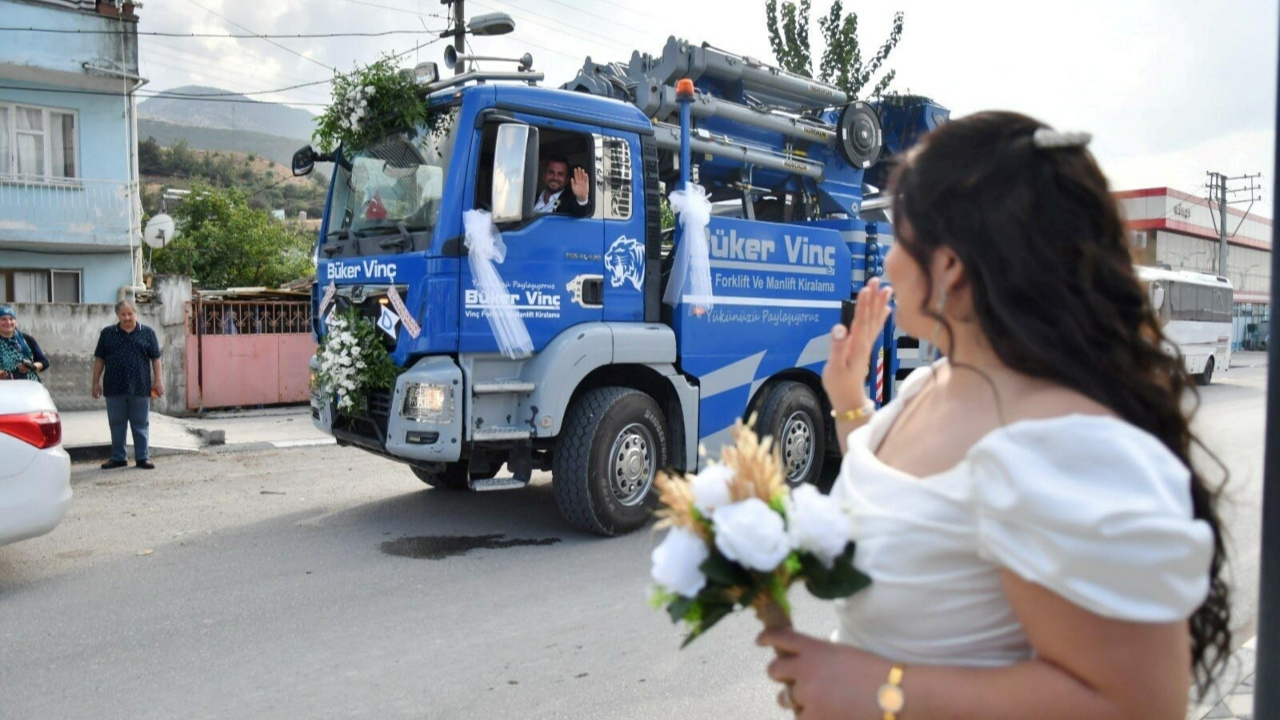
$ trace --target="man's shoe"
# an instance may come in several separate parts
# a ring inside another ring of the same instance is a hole
[[[155,468],[154,464],[148,460],[138,460],[135,464],[137,468],[150,470]]]
[[[106,462],[101,465],[101,469],[113,469],[127,466],[127,461],[121,460],[114,460],[114,459]]]

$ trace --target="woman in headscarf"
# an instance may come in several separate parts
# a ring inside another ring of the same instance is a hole
[[[50,364],[38,343],[32,336],[18,331],[15,312],[11,306],[0,304],[0,380],[15,379],[39,380],[38,373],[47,369]]]

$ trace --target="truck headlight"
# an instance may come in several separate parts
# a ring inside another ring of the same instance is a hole
[[[309,373],[309,386],[310,394],[317,397],[321,395],[320,387],[319,374],[317,370],[311,369]]]
[[[401,414],[404,418],[420,422],[427,422],[439,424],[451,423],[454,411],[454,391],[451,385],[411,383],[405,385],[405,396]]]

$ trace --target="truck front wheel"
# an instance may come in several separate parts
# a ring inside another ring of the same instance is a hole
[[[616,536],[636,530],[650,520],[656,501],[654,486],[657,472],[669,464],[669,437],[665,417],[657,403],[646,394],[629,388],[607,387],[588,391],[570,407],[557,447],[553,465],[553,488],[558,508],[563,518],[577,529],[604,536]]]

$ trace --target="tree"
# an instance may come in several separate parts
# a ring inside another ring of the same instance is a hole
[[[834,0],[829,12],[817,20],[825,42],[816,79],[840,88],[852,99],[857,97],[879,71],[900,40],[903,28],[904,14],[896,11],[889,37],[870,60],[864,64],[858,38],[858,17],[856,12],[844,13],[841,0]],[[776,0],[766,0],[766,18],[771,47],[778,63],[786,70],[807,77],[814,78],[809,29],[810,0],[800,0],[799,5],[790,0],[784,0],[780,13]],[[885,93],[897,72],[889,69],[876,83],[870,95],[876,97]]]
[[[311,240],[308,235],[274,220],[267,212],[250,207],[243,193],[234,189],[222,189],[196,184],[190,195],[171,212],[179,229],[177,237],[164,248],[156,250],[151,260],[156,273],[191,274],[195,286],[206,289],[253,286],[275,287],[313,273],[310,254]]]

